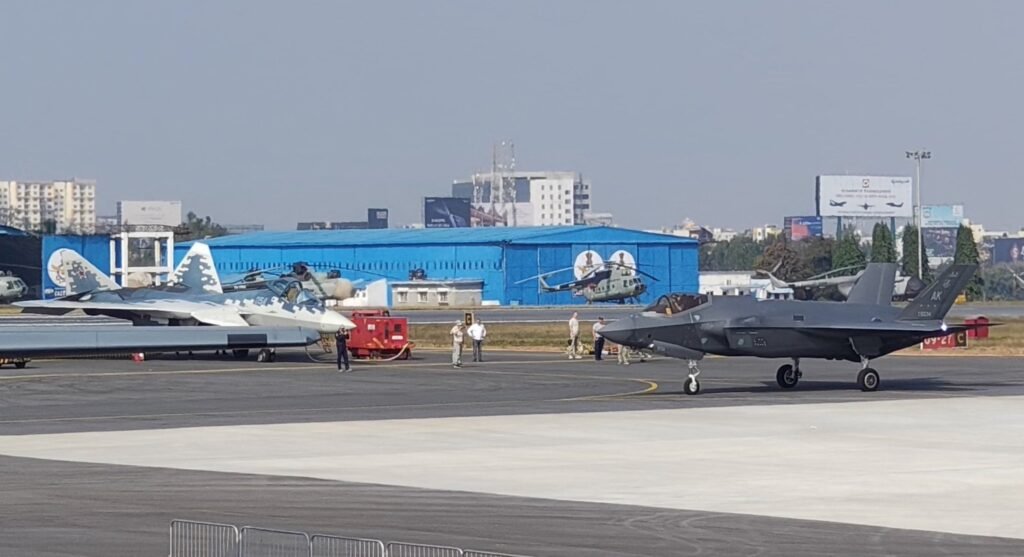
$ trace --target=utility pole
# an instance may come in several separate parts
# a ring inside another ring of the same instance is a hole
[[[923,218],[921,200],[921,163],[922,159],[931,159],[931,151],[906,151],[906,158],[916,160],[916,219],[915,219],[917,231],[918,251],[918,278],[923,281],[923,243],[922,228]]]

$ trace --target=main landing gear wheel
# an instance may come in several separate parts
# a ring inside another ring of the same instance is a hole
[[[273,350],[264,348],[258,351],[256,358],[257,362],[266,363],[272,362],[276,359],[276,355]]]
[[[877,390],[880,383],[880,378],[878,372],[871,368],[865,368],[858,373],[857,382],[862,391],[868,392]]]
[[[683,390],[685,394],[690,395],[697,395],[700,391],[700,383],[696,377],[688,377],[683,384]]]
[[[785,389],[794,388],[798,383],[801,375],[798,369],[790,364],[786,364],[779,367],[777,371],[776,379],[779,386]]]

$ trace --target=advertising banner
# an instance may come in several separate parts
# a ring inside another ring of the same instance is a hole
[[[811,237],[821,237],[823,233],[822,217],[818,216],[789,216],[784,218],[784,233],[786,238],[793,241],[799,241]]]
[[[922,228],[954,228],[959,227],[964,218],[964,205],[922,205]]]
[[[117,206],[119,225],[132,226],[153,226],[176,227],[182,224],[182,205],[180,201],[118,201]]]
[[[995,263],[1020,264],[1024,263],[1024,238],[999,238],[994,241],[992,256],[992,261]]]
[[[426,197],[424,201],[424,228],[461,228],[470,226],[470,200],[465,198],[445,197]]]
[[[846,176],[824,175],[817,177],[816,195],[818,207],[818,215],[825,217],[880,217],[913,218],[912,181],[911,177],[873,176]]]
[[[953,258],[955,254],[958,228],[923,228],[921,232],[926,253],[929,258]]]
[[[110,268],[110,239],[105,236],[61,236],[44,236],[42,244],[43,264],[41,282],[42,298],[47,299],[61,297],[67,295],[65,290],[67,283],[59,250],[70,249],[80,254],[100,270],[108,273]]]

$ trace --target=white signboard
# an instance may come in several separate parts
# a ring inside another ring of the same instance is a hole
[[[180,201],[119,201],[117,205],[119,225],[160,225],[170,227],[177,227],[183,222],[182,215],[182,205]]]
[[[819,215],[825,217],[886,217],[913,218],[912,179],[908,177],[876,176],[817,176],[817,198]]]
[[[958,228],[964,219],[964,205],[922,205],[922,228]]]

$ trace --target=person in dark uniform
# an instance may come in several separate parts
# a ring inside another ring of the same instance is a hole
[[[347,344],[349,337],[349,331],[340,327],[335,336],[336,344],[338,372],[342,371],[347,372],[351,371],[349,359],[349,353],[347,348]]]

